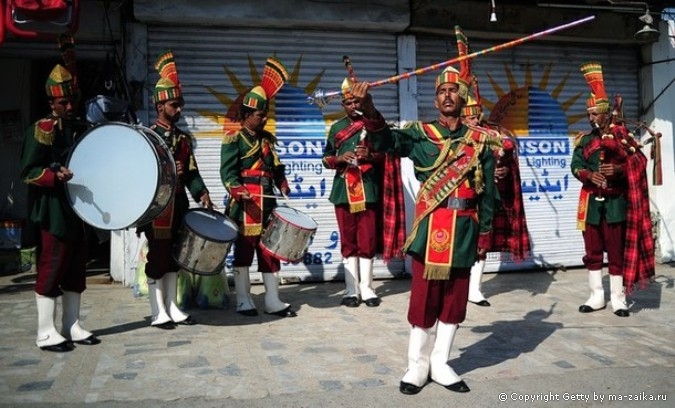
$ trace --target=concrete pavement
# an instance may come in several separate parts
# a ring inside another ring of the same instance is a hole
[[[618,318],[608,309],[587,315],[576,310],[587,297],[587,275],[584,269],[484,275],[483,289],[493,307],[469,306],[467,321],[459,328],[449,363],[473,390],[467,394],[457,394],[431,383],[415,396],[400,395],[398,385],[405,368],[409,329],[406,319],[409,279],[376,280],[376,289],[383,301],[379,308],[360,307],[352,309],[339,306],[343,282],[281,285],[281,296],[298,310],[297,318],[282,319],[263,314],[253,318],[236,315],[232,298],[229,309],[190,310],[200,325],[166,331],[150,327],[148,298],[134,297],[131,289],[111,282],[105,271],[91,272],[81,311],[82,325],[103,340],[97,346],[78,346],[73,352],[60,354],[41,351],[35,346],[36,312],[33,288],[34,275],[31,271],[0,276],[0,406],[26,406],[193,407],[404,407],[413,404],[430,408],[456,405],[487,406],[626,407],[674,406],[675,394],[675,265],[658,265],[656,283],[631,297],[631,317]],[[254,299],[262,313],[263,285],[253,285]],[[605,274],[607,299],[609,283]]]

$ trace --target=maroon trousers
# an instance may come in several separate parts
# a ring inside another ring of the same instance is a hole
[[[278,272],[280,269],[280,260],[274,257],[269,253],[263,250],[259,245],[261,237],[260,235],[254,236],[244,236],[240,234],[235,242],[233,265],[234,267],[243,266],[251,266],[254,254],[257,254],[258,268],[258,272]]]
[[[459,324],[465,320],[467,307],[469,282],[470,268],[453,268],[450,280],[427,280],[423,278],[424,270],[424,261],[413,255],[412,264],[412,277],[408,315],[408,320],[411,325],[429,329],[434,326],[437,320],[449,324]]]
[[[352,257],[372,258],[375,256],[377,247],[377,213],[373,205],[367,205],[366,210],[356,213],[350,213],[349,209],[349,205],[336,205],[335,210],[340,235],[341,253],[343,258]]]
[[[611,275],[623,275],[623,253],[625,238],[625,223],[614,223],[608,224],[603,216],[600,225],[592,225],[587,223],[583,235],[585,247],[585,255],[582,260],[587,269],[592,270],[601,270],[603,265],[603,253],[607,251],[608,265],[608,273]]]
[[[40,295],[48,297],[57,297],[62,295],[64,291],[83,293],[86,288],[86,269],[87,251],[86,240],[78,241],[63,241],[45,230],[41,230],[41,240],[37,255],[37,274],[35,292]]]

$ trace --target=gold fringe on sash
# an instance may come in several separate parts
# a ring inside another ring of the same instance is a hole
[[[449,280],[451,273],[451,268],[447,266],[431,265],[426,264],[424,270],[424,279],[429,280]]]
[[[356,213],[361,212],[366,210],[366,203],[364,202],[360,202],[362,203],[350,204],[350,213]]]
[[[247,226],[243,226],[243,228],[242,235],[247,236],[252,236],[261,235],[262,231],[262,226],[260,225],[251,225]]]

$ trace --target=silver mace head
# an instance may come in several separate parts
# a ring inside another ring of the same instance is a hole
[[[307,97],[308,104],[313,104],[322,109],[333,100],[336,96],[340,95],[340,92],[334,92],[326,93],[323,88],[318,88],[313,94]]]

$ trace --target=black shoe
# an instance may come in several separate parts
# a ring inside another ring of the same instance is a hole
[[[64,341],[64,342],[54,345],[41,346],[40,349],[45,351],[56,352],[69,352],[74,350],[74,346],[69,342],[68,341]]]
[[[381,299],[378,297],[374,297],[376,298],[371,298],[364,301],[365,305],[369,307],[378,307],[381,303]]]
[[[188,315],[189,316],[185,319],[181,321],[177,322],[174,322],[178,325],[189,325],[187,326],[196,325],[197,323],[197,321],[192,316]]]
[[[155,325],[152,325],[152,327],[154,327],[165,330],[172,330],[176,328],[176,326],[174,322],[173,321],[169,321],[167,322]]]
[[[423,387],[419,387],[413,384],[401,381],[400,384],[399,388],[400,392],[406,395],[413,395],[417,394],[421,391]]]
[[[461,381],[445,386],[443,386],[447,389],[454,392],[465,393],[470,391],[469,387],[467,385],[463,380],[459,380]]]
[[[258,316],[258,312],[257,309],[249,309],[247,310],[237,311],[238,314],[249,317]]]
[[[343,297],[341,303],[341,305],[348,307],[358,307],[359,305],[359,301],[358,297],[354,296],[351,296],[347,297]]]
[[[580,313],[589,313],[605,309],[606,307],[606,305],[602,307],[597,309],[593,309],[591,306],[587,305],[583,304],[585,305],[581,305],[578,310],[579,310]]]
[[[616,311],[613,313],[617,316],[622,317],[629,317],[630,315],[629,311],[626,309],[620,309]]]
[[[470,302],[479,306],[486,307],[488,307],[492,305],[485,299],[482,300],[477,302],[470,301]]]
[[[269,315],[273,315],[281,317],[295,317],[297,316],[296,312],[292,310],[290,306],[288,306],[288,307],[280,311],[274,312],[269,312],[271,313],[265,312],[265,313]]]
[[[101,343],[101,340],[96,337],[92,335],[82,340],[73,340],[72,342],[76,344],[83,345],[95,345]]]

